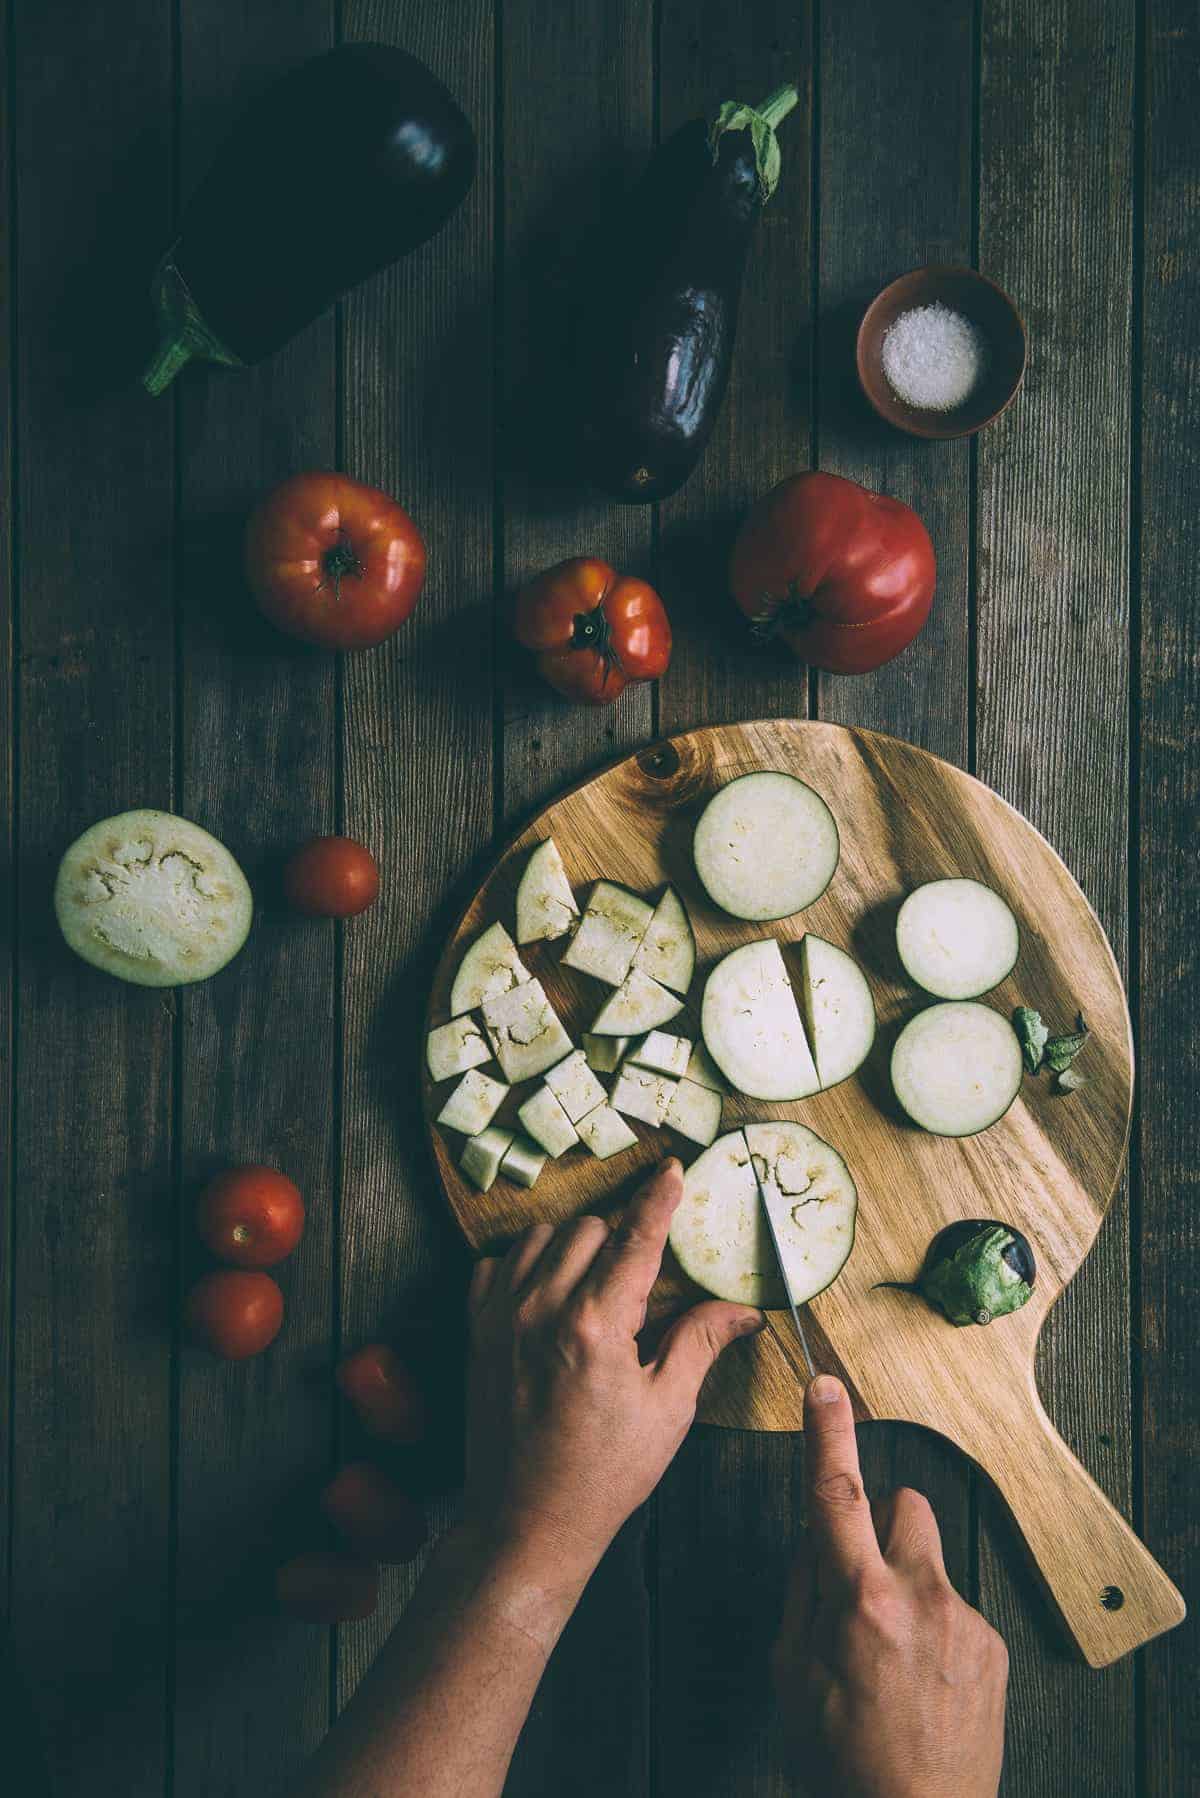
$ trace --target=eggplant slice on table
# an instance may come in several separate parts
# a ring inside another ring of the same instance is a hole
[[[659,147],[630,199],[626,220],[627,238],[611,279],[604,283],[585,340],[590,380],[584,428],[584,466],[591,479],[614,498],[634,503],[665,499],[683,484],[701,457],[722,404],[730,370],[745,263],[758,216],[777,184],[781,162],[775,129],[798,102],[797,87],[786,84],[756,108],[730,101],[722,105],[713,121],[692,120]]]
[[[396,47],[365,43],[343,46],[300,65],[257,98],[234,126],[185,209],[179,231],[156,270],[152,293],[162,342],[142,379],[150,393],[160,393],[188,360],[197,357],[231,365],[254,363],[277,350],[344,293],[437,233],[461,203],[475,175],[476,147],[472,126],[445,86],[417,59]]]

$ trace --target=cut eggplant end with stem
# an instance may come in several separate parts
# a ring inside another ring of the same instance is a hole
[[[630,1054],[629,1061],[637,1065],[676,1078],[682,1078],[688,1066],[693,1048],[692,1041],[660,1030],[651,1030]]]
[[[517,945],[561,938],[569,934],[579,918],[579,911],[557,846],[552,838],[547,838],[532,851],[518,885],[516,897]]]
[[[816,901],[827,888],[837,868],[840,851],[838,828],[828,805],[815,790],[788,773],[765,771],[739,776],[720,789],[707,804],[697,824],[692,845],[697,876],[713,903],[734,917],[765,922],[790,916]]]
[[[426,1047],[426,1060],[430,1075],[435,1083],[457,1076],[488,1061],[491,1057],[491,1050],[480,1028],[468,1014],[429,1031]]]
[[[1036,1262],[1030,1242],[1020,1230],[996,1220],[969,1219],[957,1221],[940,1230],[929,1246],[919,1277],[913,1282],[880,1282],[879,1286],[914,1292],[957,1326],[986,1325],[1023,1307],[1032,1295],[1036,1279]]]
[[[580,1121],[577,1127],[580,1138],[598,1159],[607,1159],[636,1145],[638,1139],[623,1119],[608,1103],[599,1106]]]
[[[66,851],[59,866],[54,892],[55,915],[67,945],[91,965],[128,983],[162,988],[193,983],[214,975],[240,950],[249,932],[253,913],[252,892],[240,867],[225,846],[198,825],[163,811],[135,810],[104,819],[86,830]]]
[[[519,1135],[515,1135],[503,1155],[499,1171],[502,1176],[525,1188],[532,1188],[545,1166],[548,1156],[532,1141]]]
[[[657,904],[644,936],[635,953],[632,965],[674,992],[686,996],[695,970],[696,948],[694,932],[684,904],[673,888],[668,887]]]
[[[796,1001],[778,943],[769,937],[743,946],[727,954],[710,972],[702,999],[701,1026],[705,1047],[721,1073],[738,1092],[762,1100],[779,1101],[800,1099],[820,1091],[820,1082]]]
[[[592,976],[608,984],[619,987],[626,977],[654,914],[654,908],[628,889],[607,881],[598,881],[593,889],[578,928],[562,960],[563,965]]]
[[[606,1100],[605,1090],[589,1066],[582,1050],[575,1050],[563,1060],[548,1070],[545,1076],[545,1084],[555,1096],[573,1125]]]
[[[470,1137],[479,1134],[488,1126],[510,1089],[506,1084],[497,1081],[473,1068],[467,1071],[447,1099],[437,1117],[438,1125],[458,1131]]]
[[[829,1143],[798,1122],[747,1124],[743,1130],[763,1203],[770,1215],[785,1279],[793,1303],[800,1306],[828,1288],[840,1274],[854,1246],[858,1203],[857,1187],[843,1158]]]
[[[949,878],[926,883],[909,894],[900,908],[896,925],[896,946],[901,963],[915,984],[936,997],[948,1000],[976,1000],[1002,982],[1014,968],[1021,948],[1018,926],[1010,908],[992,889],[971,878]]]
[[[1023,1063],[1020,1041],[1008,1019],[984,1004],[961,1001],[936,1004],[917,1014],[898,1035],[891,1057],[891,1081],[897,1100],[913,1122],[933,1134],[954,1137],[970,1136],[988,1128],[1005,1115],[1020,1091]]]
[[[452,1017],[478,1009],[487,1001],[529,981],[532,977],[521,961],[515,944],[501,923],[494,923],[466,951],[451,988],[449,1007]]]
[[[519,1108],[517,1115],[526,1133],[551,1156],[557,1158],[579,1142],[578,1132],[555,1095],[548,1086],[542,1085]]]
[[[493,1125],[470,1137],[464,1145],[459,1165],[462,1172],[481,1192],[489,1191],[500,1171],[504,1158],[510,1149],[514,1138],[513,1132]]]
[[[671,1021],[683,1008],[682,1000],[639,970],[631,970],[620,987],[611,995],[592,1024],[592,1034],[631,1037],[646,1033]]]
[[[869,1055],[876,1036],[876,1016],[871,990],[861,969],[848,953],[811,933],[804,937],[800,949],[802,1010],[808,1038],[822,1090],[836,1085],[854,1074]]]
[[[628,1063],[616,1079],[609,1102],[613,1109],[626,1116],[635,1118],[652,1126],[659,1126],[664,1122],[676,1084],[671,1077]]]
[[[706,1147],[713,1143],[720,1131],[723,1104],[722,1093],[683,1077],[677,1084],[671,1096],[665,1119],[667,1126],[685,1137]]]
[[[627,1036],[599,1036],[589,1032],[583,1035],[582,1044],[589,1067],[596,1073],[612,1074],[616,1071],[628,1049],[632,1038]]]
[[[483,1007],[484,1023],[495,1055],[507,1080],[513,1084],[542,1074],[572,1052],[572,1043],[539,981],[530,978],[521,985],[486,1001]]]

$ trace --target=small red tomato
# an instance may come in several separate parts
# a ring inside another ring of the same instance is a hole
[[[278,1284],[264,1272],[222,1270],[204,1275],[191,1289],[185,1302],[185,1321],[193,1336],[214,1354],[227,1360],[241,1360],[262,1352],[277,1336],[283,1317],[283,1296]]]
[[[342,918],[358,915],[375,902],[380,886],[378,866],[370,851],[352,838],[338,836],[327,836],[313,839],[295,852],[285,866],[283,877],[284,892],[288,902],[294,909],[311,916]]]
[[[412,1375],[387,1344],[377,1343],[367,1345],[343,1359],[335,1371],[336,1383],[365,1428],[377,1438],[399,1445],[410,1446],[421,1440],[425,1427],[425,1409],[422,1395]]]
[[[294,475],[267,494],[249,519],[246,542],[246,577],[262,612],[280,629],[308,642],[336,649],[371,647],[391,636],[413,612],[424,581],[426,548],[413,519],[388,495],[336,472],[310,472]]]
[[[227,1170],[204,1187],[197,1204],[197,1233],[213,1255],[240,1268],[258,1269],[273,1266],[287,1257],[297,1246],[304,1228],[305,1210],[301,1192],[291,1180],[273,1168],[257,1165],[244,1165]]]
[[[372,1562],[342,1551],[311,1551],[298,1555],[277,1569],[275,1582],[277,1598],[281,1608],[302,1620],[325,1625],[364,1619],[375,1610],[378,1600],[378,1567]]]
[[[666,672],[671,654],[671,629],[665,609],[656,591],[642,580],[618,575],[611,566],[595,558],[570,558],[544,571],[520,590],[517,598],[514,628],[518,642],[537,653],[537,666],[544,679],[567,698],[596,706],[613,702],[630,682],[656,679]]]
[[[405,1563],[415,1558],[429,1535],[423,1509],[394,1481],[368,1461],[346,1464],[321,1493],[321,1509],[357,1555],[387,1563]]]

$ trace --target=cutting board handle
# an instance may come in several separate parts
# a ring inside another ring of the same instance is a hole
[[[997,1486],[1028,1546],[1041,1577],[1086,1662],[1102,1668],[1180,1623],[1187,1612],[1182,1596],[1122,1516],[1088,1474],[1051,1423],[1030,1380],[1022,1402],[990,1415],[989,1439],[961,1443]]]

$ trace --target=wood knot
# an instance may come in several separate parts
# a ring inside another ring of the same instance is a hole
[[[669,743],[660,743],[651,746],[639,753],[637,759],[639,767],[646,776],[656,779],[669,779],[677,773],[680,765],[680,758],[676,749]]]

